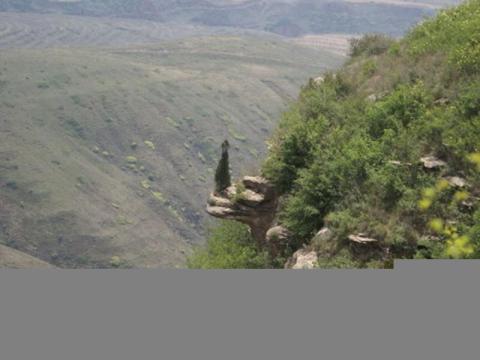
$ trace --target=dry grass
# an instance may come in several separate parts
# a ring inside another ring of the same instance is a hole
[[[238,30],[219,28],[210,28],[200,25],[178,24],[172,25],[154,21],[130,19],[99,17],[73,16],[57,14],[45,14],[0,12],[0,48],[34,48],[57,47],[72,47],[123,46],[133,44],[149,44],[161,41],[204,35],[225,34],[239,32]]]
[[[42,269],[53,268],[50,264],[33,257],[29,255],[8,247],[0,245],[0,268],[30,269],[37,268]]]
[[[3,51],[0,60],[0,216],[1,222],[0,241],[61,267],[109,267],[113,257],[132,267],[168,267],[181,266],[192,244],[201,243],[205,217],[203,209],[205,200],[211,188],[218,146],[228,134],[233,134],[231,160],[236,173],[265,153],[264,143],[286,103],[285,95],[294,100],[299,87],[307,78],[339,63],[342,58],[279,41],[228,36],[197,38],[149,47],[139,46],[123,49],[52,49]],[[138,161],[133,165],[124,159],[133,155]],[[145,141],[152,141],[156,150],[145,145]],[[161,193],[164,199],[160,201],[154,193]],[[144,181],[148,181],[150,188],[145,190]]]
[[[307,46],[313,48],[326,50],[337,54],[343,56],[347,56],[349,49],[350,39],[355,38],[359,38],[361,35],[351,34],[326,34],[316,35],[312,34],[310,35],[306,35],[292,40],[294,43]]]

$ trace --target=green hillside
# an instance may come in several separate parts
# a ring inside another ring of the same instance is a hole
[[[182,266],[192,244],[201,242],[205,218],[202,205],[209,190],[220,143],[228,136],[232,145],[232,159],[246,168],[263,154],[264,142],[285,104],[296,96],[299,86],[312,74],[317,74],[340,63],[340,57],[283,42],[230,36],[226,37],[202,37],[149,47],[141,46],[122,49],[50,49],[1,51],[0,63],[0,242],[61,267],[163,267]]]
[[[283,266],[284,259],[304,245],[319,254],[319,267],[390,267],[395,258],[479,258],[480,252],[480,1],[474,0],[447,11],[413,29],[403,40],[396,41],[380,36],[367,36],[352,44],[352,58],[341,70],[325,75],[324,81],[312,81],[303,87],[299,100],[283,115],[280,125],[271,141],[269,154],[263,166],[264,175],[273,182],[283,195],[278,216],[279,222],[295,234],[272,265]],[[331,236],[314,236],[325,225],[331,232]]]

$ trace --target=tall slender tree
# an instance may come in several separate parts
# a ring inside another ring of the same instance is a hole
[[[218,164],[215,175],[215,192],[220,193],[231,185],[231,180],[229,164],[229,152],[228,154],[229,146],[229,142],[226,140],[221,144],[222,154]]]

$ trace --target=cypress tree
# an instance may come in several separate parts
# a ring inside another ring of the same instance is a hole
[[[222,154],[217,167],[215,175],[215,192],[220,193],[231,185],[231,181],[229,165],[229,153],[228,155],[229,144],[226,139],[222,144],[221,149],[222,147]]]

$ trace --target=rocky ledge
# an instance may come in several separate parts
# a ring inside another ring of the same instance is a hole
[[[221,193],[212,193],[208,201],[207,213],[217,218],[232,220],[236,220],[249,226],[253,236],[259,245],[263,246],[267,245],[266,237],[268,231],[272,226],[275,216],[278,203],[278,197],[273,186],[264,177],[256,177],[246,176],[239,182],[229,187]]]

